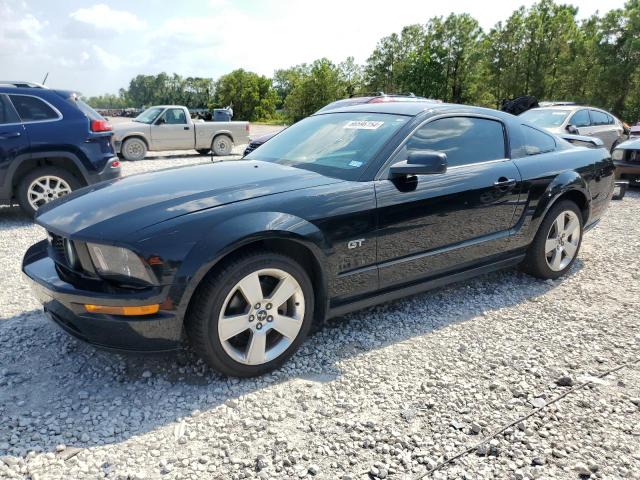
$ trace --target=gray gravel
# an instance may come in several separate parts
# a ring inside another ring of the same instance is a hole
[[[18,271],[24,249],[45,235],[14,208],[0,208],[0,271],[3,275],[0,321],[0,478],[236,479],[247,478],[412,479],[416,478],[517,479],[640,478],[640,225],[640,193],[636,190],[612,205],[602,224],[586,236],[579,260],[568,277],[555,282],[540,282],[514,270],[504,271],[334,320],[306,342],[301,350],[281,370],[260,378],[245,380],[222,378],[209,370],[188,351],[152,356],[123,356],[96,350],[72,339],[45,320]],[[198,156],[157,155],[142,162],[124,164],[125,174],[209,160]]]

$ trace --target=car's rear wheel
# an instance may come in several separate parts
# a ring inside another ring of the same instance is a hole
[[[576,260],[581,245],[583,230],[582,212],[574,202],[568,200],[564,200],[553,206],[544,219],[539,228],[534,240],[530,246],[523,265],[523,270],[536,277],[547,279],[554,279],[560,277],[568,271]]]
[[[147,152],[147,145],[142,139],[138,138],[129,138],[124,141],[121,148],[121,152],[123,156],[126,160],[133,161],[142,160],[145,156]]]
[[[210,153],[211,149],[198,149],[195,151],[201,155],[208,155]]]
[[[234,145],[232,140],[229,136],[225,135],[217,135],[212,142],[212,149],[216,156],[226,156],[231,154]]]
[[[23,177],[19,184],[17,192],[17,199],[20,206],[24,212],[31,216],[42,206],[54,200],[70,193],[82,185],[75,176],[66,170],[56,167],[44,167],[35,170]]]
[[[206,360],[208,364],[225,375],[243,377],[259,375],[277,368],[295,352],[308,333],[312,323],[314,304],[313,292],[311,282],[305,270],[292,258],[278,253],[250,253],[235,259],[205,279],[194,296],[186,322],[187,333],[196,352]]]

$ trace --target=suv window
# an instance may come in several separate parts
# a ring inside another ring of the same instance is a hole
[[[595,110],[591,110],[590,113],[592,119],[593,125],[606,125],[609,123],[608,120],[607,115],[606,113]]]
[[[608,114],[607,115],[608,124],[611,125],[615,124],[615,120],[614,117]]]
[[[525,140],[524,148],[527,155],[535,155],[550,152],[556,150],[556,144],[555,140],[552,136],[526,125],[521,125]]]
[[[4,95],[0,95],[0,124],[20,123],[20,119],[15,112],[7,97]]]
[[[430,122],[422,126],[410,137],[405,146],[406,152],[413,150],[433,150],[447,153],[448,166],[455,166],[505,158],[505,145],[503,125],[498,121],[481,118],[465,117],[449,117]]]
[[[23,122],[43,121],[57,119],[59,118],[59,114],[46,103],[40,99],[32,96],[24,95],[9,95],[10,98],[15,108]]]
[[[185,113],[183,109],[172,108],[174,109],[169,109],[165,112],[164,117],[166,124],[186,124],[187,122]]]
[[[572,117],[569,123],[577,127],[588,127],[591,123],[588,110],[583,109],[576,112]]]

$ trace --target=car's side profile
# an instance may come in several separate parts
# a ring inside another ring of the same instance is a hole
[[[527,122],[556,134],[569,133],[599,138],[607,149],[612,150],[618,144],[626,139],[625,127],[621,121],[606,111],[593,107],[583,106],[571,104],[567,105],[555,104],[554,105],[530,109],[519,115],[523,120]]]
[[[71,334],[97,345],[128,350],[163,350],[177,347],[186,334],[195,350],[213,366],[227,375],[248,376],[266,372],[284,362],[303,340],[313,322],[501,268],[519,266],[540,278],[557,278],[566,272],[576,259],[584,231],[596,225],[610,202],[614,185],[612,160],[606,149],[577,147],[504,113],[475,107],[417,102],[353,106],[308,117],[278,135],[242,161],[196,166],[128,177],[81,190],[40,211],[36,221],[48,231],[51,239],[36,244],[24,255],[23,270],[51,318]]]
[[[5,204],[17,202],[26,213],[32,216],[39,207],[82,186],[117,177],[120,173],[120,165],[111,141],[112,132],[109,123],[81,100],[75,92],[49,89],[33,83],[0,81],[0,202]]]

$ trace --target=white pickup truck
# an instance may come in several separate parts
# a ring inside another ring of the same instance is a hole
[[[132,121],[114,125],[114,139],[116,151],[128,160],[142,160],[148,151],[185,150],[195,149],[199,153],[205,155],[212,151],[216,155],[230,155],[234,146],[249,143],[249,123],[241,121],[217,122],[192,121],[187,107],[175,105],[163,105],[148,108]]]

